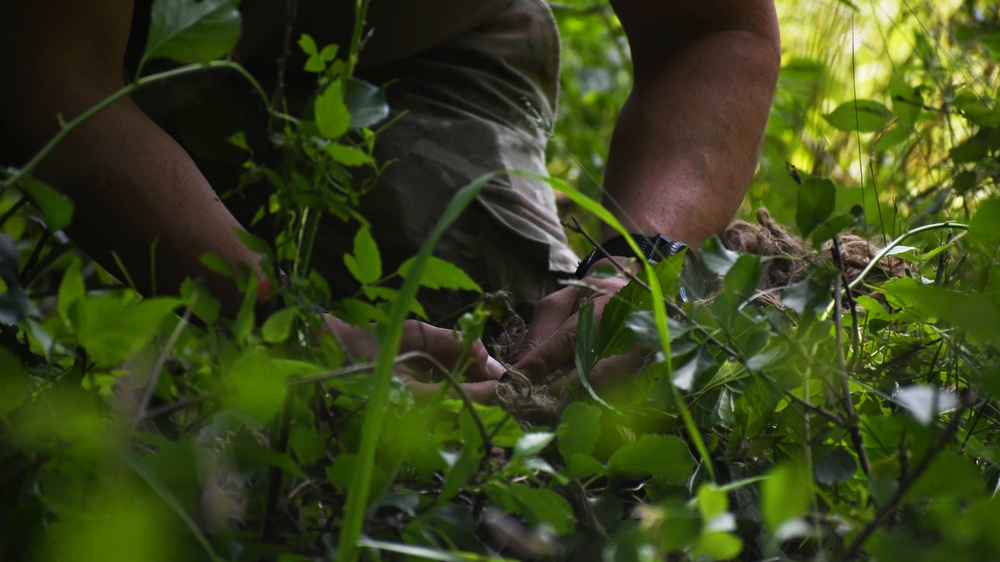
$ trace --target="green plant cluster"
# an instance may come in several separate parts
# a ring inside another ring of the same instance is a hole
[[[1,171],[0,226],[23,252],[0,290],[0,552],[3,560],[537,560],[995,560],[1000,553],[995,493],[1000,481],[1000,275],[1000,199],[997,188],[1000,117],[995,84],[1000,48],[1000,15],[988,1],[901,9],[894,25],[880,28],[880,7],[831,2],[811,17],[841,16],[831,28],[883,37],[893,68],[882,84],[846,87],[884,59],[858,60],[844,72],[830,45],[812,44],[813,53],[787,53],[753,197],[817,248],[832,246],[832,260],[811,263],[801,280],[769,291],[773,304],[760,305],[759,281],[766,262],[792,257],[738,254],[712,239],[701,248],[702,261],[721,286],[710,300],[678,301],[683,256],[649,265],[596,318],[587,302],[581,308],[576,363],[583,389],[555,418],[527,423],[496,405],[483,406],[446,393],[418,401],[394,375],[404,319],[421,315],[418,288],[479,290],[458,268],[430,256],[436,240],[488,178],[461,189],[419,254],[394,273],[385,271],[367,222],[355,209],[367,186],[354,183],[352,170],[380,170],[371,155],[386,108],[381,91],[352,77],[362,23],[352,45],[320,46],[306,35],[297,41],[317,88],[303,116],[271,107],[268,146],[277,157],[261,159],[244,133],[228,131],[225,145],[240,163],[244,184],[263,181],[274,191],[257,215],[274,225],[270,239],[246,235],[246,243],[290,274],[277,311],[257,326],[255,285],[211,255],[204,264],[243,282],[247,300],[234,319],[219,319],[219,304],[192,280],[176,295],[141,297],[75,252],[60,231],[72,221],[73,203],[30,174],[60,136],[25,166]],[[607,5],[576,1],[554,6],[566,40],[563,121],[555,133],[551,183],[573,206],[572,212],[616,224],[595,199],[601,149],[629,78],[627,48]],[[114,98],[66,125],[67,132],[105,105],[141,89],[214,67],[237,72],[269,106],[269,97],[238,64],[222,59],[240,35],[236,0],[156,0],[147,47],[134,80]],[[352,250],[342,261],[361,287],[355,297],[334,304],[324,280],[312,271],[312,244],[321,215],[357,226]],[[310,305],[320,302],[361,326],[375,322],[381,350],[364,365],[350,364],[337,341],[322,334]],[[586,377],[598,359],[641,349],[649,355],[648,366],[616,387],[591,387]],[[851,228],[881,238],[876,258],[856,279],[845,276],[839,240]],[[486,301],[460,320],[455,335],[469,344],[495,312]],[[799,2],[779,2],[792,45],[803,28]],[[873,272],[892,261],[905,275],[870,284]],[[183,65],[145,74],[162,57]],[[444,380],[461,380],[461,365]]]

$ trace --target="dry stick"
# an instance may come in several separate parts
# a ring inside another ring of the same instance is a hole
[[[790,391],[786,390],[782,393],[801,406],[808,410],[826,417],[836,425],[840,427],[847,427],[847,422],[843,417],[836,413],[821,407],[801,398]]]
[[[843,287],[846,286],[838,238],[834,236],[831,254],[835,265],[840,271],[834,281],[834,320],[836,335],[836,344],[838,372],[841,384],[841,402],[847,416],[847,429],[851,436],[853,446],[859,458],[862,469],[867,476],[870,472],[871,466],[864,445],[859,426],[856,422],[857,416],[850,393],[850,382],[843,350],[843,330],[842,313],[840,303]],[[857,318],[855,314],[853,332],[857,331]],[[847,291],[851,291],[848,286]]]
[[[131,425],[129,435],[134,434],[141,422],[149,417],[146,413],[147,407],[154,393],[168,355],[179,338],[182,331],[187,325],[198,296],[198,290],[194,289],[180,321],[172,332],[154,364],[144,393],[138,406],[136,415]]]
[[[278,466],[272,465],[268,471],[268,481],[261,533],[261,539],[263,543],[270,543],[275,537],[278,502],[284,470]],[[286,453],[290,431],[290,422],[294,389],[286,394],[282,408],[279,422],[278,441],[274,450],[280,455]]]
[[[298,0],[286,0],[285,13],[286,11],[286,25],[284,31],[282,52],[278,60],[278,64],[275,87],[272,93],[271,104],[271,108],[276,108],[280,105],[283,112],[288,112],[283,102],[285,89],[285,73],[290,54],[290,47],[294,24],[297,18],[298,6]],[[269,118],[268,130],[273,131],[275,117],[272,113]]]
[[[907,492],[926,470],[937,455],[941,453],[945,446],[949,443],[956,433],[964,412],[968,409],[968,405],[963,404],[955,413],[948,425],[914,469],[901,477],[896,491],[887,503],[877,511],[875,518],[864,527],[858,537],[848,549],[843,559],[852,560],[857,558],[865,541],[869,538],[879,525],[899,504]]]

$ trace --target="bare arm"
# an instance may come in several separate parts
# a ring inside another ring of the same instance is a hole
[[[116,271],[110,252],[116,252],[141,291],[149,294],[154,282],[150,274],[155,260],[157,290],[174,294],[184,277],[202,277],[227,312],[234,313],[242,300],[231,280],[208,272],[198,260],[206,252],[216,252],[234,267],[244,265],[259,273],[259,257],[248,250],[234,232],[241,227],[224,206],[184,150],[127,99],[96,115],[69,136],[38,169],[38,176],[66,193],[77,205],[71,232],[75,241],[112,271]],[[130,29],[132,2],[128,0],[44,0],[40,2],[0,2],[0,17],[12,32],[0,40],[0,71],[16,88],[0,88],[0,125],[6,138],[18,141],[3,158],[13,165],[24,161],[59,129],[58,115],[69,121],[122,87],[124,51]]]
[[[615,0],[611,1],[628,37],[634,64],[635,84],[615,126],[605,177],[605,204],[631,232],[649,235],[661,234],[694,245],[724,230],[742,201],[754,170],[776,82],[780,59],[780,45],[773,0],[659,0]],[[598,316],[612,295],[625,284],[625,279],[586,279],[587,283],[600,289],[596,295],[575,286],[563,289],[540,300],[517,368],[539,378],[571,362],[575,351],[578,300],[593,299]],[[637,370],[637,355],[607,358],[596,365],[592,375],[597,380]],[[602,234],[604,241],[618,234],[607,227]]]
[[[236,235],[239,226],[184,150],[127,99],[94,116],[66,138],[37,171],[39,176],[71,197],[77,207],[70,233],[85,250],[115,272],[111,252],[118,254],[141,292],[148,294],[155,283],[162,293],[175,294],[184,277],[202,277],[227,314],[235,314],[243,300],[232,280],[205,270],[198,258],[209,251],[220,255],[233,267],[247,266],[262,280],[258,256],[249,250]],[[0,137],[14,141],[0,147],[0,164],[19,164],[29,158],[59,130],[59,115],[67,122],[123,87],[122,64],[131,21],[131,0],[0,0],[0,19],[12,33],[0,35],[0,74],[16,87],[0,87]],[[402,351],[423,350],[447,365],[459,359],[461,347],[449,330],[428,327],[412,320],[405,325]],[[463,385],[468,394],[487,402],[504,367],[489,359],[485,348],[478,341],[469,352],[473,362],[467,374],[478,382]],[[372,357],[379,347],[372,334],[331,317],[324,318],[326,328],[338,337],[352,357]],[[417,393],[432,393],[436,386],[413,383]],[[155,280],[150,265],[156,259]]]
[[[655,2],[640,0],[614,0],[613,5],[628,36],[633,56],[635,85],[619,117],[612,140],[605,182],[607,194],[621,205],[619,220],[643,234],[662,234],[694,245],[724,230],[740,205],[754,171],[780,65],[780,41],[772,0],[726,0]],[[605,230],[605,239],[614,235]]]

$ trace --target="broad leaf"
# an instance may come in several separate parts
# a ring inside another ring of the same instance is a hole
[[[351,78],[346,82],[344,92],[343,101],[350,113],[350,128],[354,130],[375,125],[387,117],[389,113],[389,107],[383,90],[371,84],[355,78]]]
[[[891,111],[882,104],[871,100],[858,100],[845,103],[839,106],[832,112],[823,117],[836,128],[846,132],[858,131],[863,132],[874,132],[882,130],[893,116]]]
[[[701,244],[700,248],[702,261],[706,268],[713,273],[720,276],[725,276],[729,270],[736,262],[740,254],[726,248],[718,237],[712,237]]]
[[[80,343],[95,360],[104,365],[117,365],[133,355],[146,345],[161,330],[168,318],[174,317],[173,310],[185,304],[178,299],[159,298],[146,300],[134,305],[123,305],[118,298],[110,297],[92,297],[77,300],[70,306],[69,316]]]
[[[819,483],[831,486],[845,482],[851,479],[857,471],[858,464],[854,456],[841,447],[838,447],[822,458],[815,466],[815,475],[816,479]]]
[[[561,454],[565,459],[574,454],[592,455],[601,434],[601,410],[595,407],[582,402],[573,402],[565,409],[562,415],[562,421],[558,428],[558,448]]]
[[[991,245],[1000,243],[1000,199],[994,198],[990,198],[980,203],[969,225],[969,234],[970,240],[980,244]]]
[[[208,62],[223,56],[231,51],[239,38],[241,30],[241,19],[237,8],[239,0],[154,0],[152,8],[149,34],[142,59],[143,63],[149,59],[161,57],[184,63]]]
[[[622,447],[611,456],[608,462],[609,472],[632,478],[652,477],[677,485],[683,484],[691,474],[694,464],[689,448],[682,440],[674,436],[656,435],[647,434],[641,436],[633,442]]]
[[[317,96],[313,105],[316,124],[321,134],[328,139],[335,140],[339,138],[347,132],[351,123],[351,116],[344,101],[341,81],[336,81],[329,84],[321,94]]]
[[[828,179],[814,176],[807,178],[798,191],[798,202],[796,216],[796,222],[803,236],[806,237],[832,214],[835,206],[836,196],[836,189],[832,181]]]
[[[536,488],[515,484],[508,487],[509,495],[521,506],[520,512],[530,523],[538,525],[545,524],[551,525],[557,534],[565,534],[572,531],[574,522],[573,510],[567,500],[551,490],[543,488]]]
[[[953,409],[958,406],[959,401],[955,394],[934,386],[919,384],[898,389],[893,396],[893,401],[906,409],[920,424],[929,425],[942,413]]]
[[[420,279],[420,285],[433,289],[467,290],[481,293],[482,291],[478,284],[459,267],[447,261],[430,255]],[[410,258],[401,264],[398,271],[402,278],[407,280],[414,258]]]
[[[261,336],[264,341],[270,343],[279,343],[284,341],[289,337],[293,321],[296,317],[298,310],[294,308],[286,308],[273,313],[267,319],[261,327]]]
[[[365,285],[374,283],[380,279],[382,274],[382,265],[379,251],[368,227],[364,225],[355,236],[353,246],[354,254],[344,254],[344,261],[345,265],[354,278],[360,283]]]
[[[352,167],[360,166],[374,163],[374,161],[371,156],[359,149],[352,146],[336,143],[331,143],[325,147],[325,151],[337,162],[345,166]]]
[[[765,524],[773,531],[777,531],[781,524],[789,520],[805,515],[812,504],[811,477],[804,464],[791,462],[786,462],[771,470],[762,487],[761,496],[761,510]]]
[[[74,205],[70,199],[46,184],[36,179],[28,177],[23,179],[21,183],[24,191],[30,196],[32,201],[44,215],[47,227],[53,231],[61,230],[70,224],[74,211]]]

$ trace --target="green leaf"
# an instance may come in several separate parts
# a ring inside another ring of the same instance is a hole
[[[382,265],[379,251],[368,227],[364,225],[355,236],[353,246],[355,254],[344,254],[344,264],[358,282],[365,285],[374,283],[380,279],[382,274]]]
[[[650,306],[649,292],[638,283],[631,280],[626,286],[612,296],[603,310],[599,328],[600,338],[599,348],[601,357],[605,357],[627,353],[635,348],[636,340],[633,331],[626,324],[626,320],[633,312]]]
[[[601,433],[601,409],[582,402],[573,402],[563,411],[562,420],[557,430],[558,440],[557,444],[561,455],[565,459],[574,454],[589,455],[593,453]]]
[[[597,395],[589,379],[590,373],[598,357],[599,335],[594,314],[594,302],[588,299],[583,299],[580,303],[578,314],[576,349],[574,360],[580,382],[592,399],[611,410],[616,411],[611,405]]]
[[[302,34],[299,39],[298,45],[304,54],[312,56],[318,55],[318,48],[313,38],[307,34]]]
[[[331,143],[325,147],[325,151],[337,162],[346,166],[352,167],[365,165],[374,163],[373,158],[356,147],[335,143]]]
[[[717,296],[711,307],[722,323],[729,324],[738,313],[738,308],[741,303],[752,296],[756,290],[757,284],[762,272],[761,256],[749,254],[743,254],[738,259],[735,265],[731,267],[725,277],[723,284],[723,292]]]
[[[959,164],[975,162],[985,158],[989,155],[989,147],[987,141],[981,138],[974,138],[952,148],[948,152],[950,157],[955,164]]]
[[[69,314],[71,305],[78,300],[84,297],[86,293],[86,287],[81,272],[81,265],[79,259],[73,259],[65,271],[59,287],[58,298],[58,308],[60,316],[65,320],[69,321]]]
[[[985,245],[992,245],[1000,243],[1000,199],[995,198],[991,198],[979,203],[969,225],[969,236],[971,241]]]
[[[551,525],[557,534],[567,534],[573,530],[574,520],[572,508],[565,498],[549,489],[541,488],[534,488],[524,485],[510,485],[508,491],[513,498],[521,507],[520,513],[531,523],[536,525],[545,524]]]
[[[320,133],[325,137],[335,141],[348,131],[351,123],[351,116],[344,102],[341,80],[330,83],[319,96],[315,98],[314,106],[315,120]]]
[[[793,462],[787,462],[772,469],[762,486],[761,495],[761,510],[764,522],[772,531],[776,531],[784,522],[805,515],[809,510],[812,504],[812,483],[809,473],[804,464]]]
[[[241,20],[237,8],[239,0],[155,0],[152,7],[149,33],[142,61],[162,57],[185,63],[208,62],[228,54],[232,50],[240,36]]]
[[[278,311],[270,315],[261,327],[261,336],[264,341],[270,343],[279,343],[284,341],[289,337],[292,324],[297,315],[298,311],[296,308],[287,308]]]
[[[871,100],[857,100],[845,103],[839,106],[833,112],[823,116],[829,123],[841,131],[850,132],[854,131],[867,132],[881,131],[893,116],[892,112],[882,104]]]
[[[954,98],[952,102],[953,106],[961,111],[962,116],[967,120],[978,125],[982,125],[988,127],[996,127],[998,123],[997,115],[992,106],[994,102],[991,98],[981,98],[971,91],[966,89],[959,92]]]
[[[737,252],[731,251],[724,246],[719,238],[715,236],[702,243],[700,247],[701,255],[703,263],[708,270],[720,276],[725,276],[741,255]]]
[[[223,398],[226,403],[249,415],[256,420],[264,422],[269,421],[280,409],[284,401],[287,388],[281,372],[264,350],[257,350],[241,357],[234,362],[225,380],[227,386],[232,389],[232,393]]]
[[[882,286],[887,295],[892,297],[902,304],[904,309],[949,322],[967,331],[970,336],[981,342],[995,342],[1000,336],[1000,303],[989,294],[961,292],[934,286],[925,286],[903,280],[892,280]]]
[[[682,485],[690,475],[695,465],[688,447],[680,438],[672,436],[646,434],[619,449],[608,460],[608,471],[630,478],[654,477],[673,484]]]
[[[307,34],[302,34],[298,43],[304,54],[309,56],[303,68],[307,72],[321,73],[326,69],[327,63],[335,59],[338,51],[338,45],[327,45],[320,52],[315,42],[311,36]]]
[[[810,238],[815,247],[819,247],[826,241],[832,239],[835,235],[839,234],[848,227],[862,221],[864,217],[864,213],[863,208],[859,205],[855,205],[849,212],[836,215],[816,227],[812,232]]]
[[[367,82],[352,77],[346,83],[343,100],[351,116],[350,123],[350,128],[354,130],[375,125],[387,117],[389,113],[389,107],[383,90]]]
[[[227,277],[232,277],[234,273],[231,265],[227,262],[219,255],[213,252],[210,252],[200,256],[199,261],[211,271]]]
[[[129,306],[123,305],[117,297],[91,297],[77,300],[70,305],[69,316],[80,343],[97,362],[110,366],[119,364],[143,348],[159,331],[168,319],[174,316],[173,310],[185,304],[178,299],[157,298],[145,300],[137,304]]]
[[[834,184],[830,179],[812,176],[806,179],[798,192],[798,202],[796,216],[796,221],[801,234],[805,237],[828,218],[834,210],[836,199],[836,189]]]
[[[735,535],[726,532],[715,531],[702,534],[694,548],[693,553],[697,559],[701,557],[706,557],[712,560],[727,560],[735,558],[739,555],[743,547],[743,541]]]
[[[13,410],[18,407],[31,397],[32,385],[29,375],[25,370],[21,361],[5,348],[0,347],[0,397],[0,417],[5,417]]]
[[[299,466],[294,462],[288,453],[284,453],[255,443],[251,445],[245,444],[238,444],[234,446],[234,450],[238,465],[245,470],[271,466],[279,468],[296,477],[304,479],[308,478]]]
[[[481,287],[459,267],[445,260],[430,255],[419,281],[420,285],[428,288],[435,289],[467,290],[482,293]],[[415,258],[410,258],[401,264],[398,270],[399,275],[404,279],[408,279],[411,267]]]
[[[829,287],[810,277],[790,286],[781,293],[781,302],[800,315],[820,313],[825,310],[832,298]]]
[[[310,465],[315,463],[324,459],[326,454],[326,441],[323,435],[319,433],[316,429],[310,426],[299,424],[291,428],[288,441],[289,447],[301,465]]]
[[[548,432],[532,432],[526,434],[519,438],[515,446],[512,457],[512,462],[516,459],[522,459],[539,454],[543,450],[544,450],[555,437],[555,434]]]
[[[960,401],[953,393],[931,385],[918,384],[897,389],[893,396],[893,401],[906,409],[922,425],[929,425],[942,413],[956,408]]]
[[[478,470],[481,459],[481,450],[479,446],[467,445],[463,447],[455,460],[448,463],[450,467],[446,474],[445,479],[440,492],[435,500],[437,505],[442,505],[460,492]]]
[[[822,458],[815,466],[815,476],[817,481],[822,484],[830,486],[848,481],[852,478],[857,471],[858,464],[854,456],[839,446],[833,450]]]
[[[44,215],[47,227],[53,231],[61,230],[70,224],[74,211],[74,205],[71,200],[41,181],[27,176],[21,182],[24,192],[31,197],[32,201]]]
[[[699,510],[706,521],[710,521],[715,518],[727,512],[729,505],[728,498],[725,491],[712,484],[703,484],[698,488],[697,497]]]
[[[182,284],[180,290],[181,300],[191,306],[192,314],[197,318],[207,325],[213,324],[218,318],[221,307],[221,302],[211,296],[206,288],[202,286],[198,286],[192,279],[186,278]],[[191,305],[192,295],[195,302]]]
[[[360,462],[356,454],[339,454],[335,459],[333,465],[326,470],[326,477],[341,493],[350,489],[353,483],[352,479],[357,470]],[[383,468],[374,464],[371,468],[370,479],[368,483],[368,496],[377,500],[379,492],[383,490],[388,480],[388,476]]]

